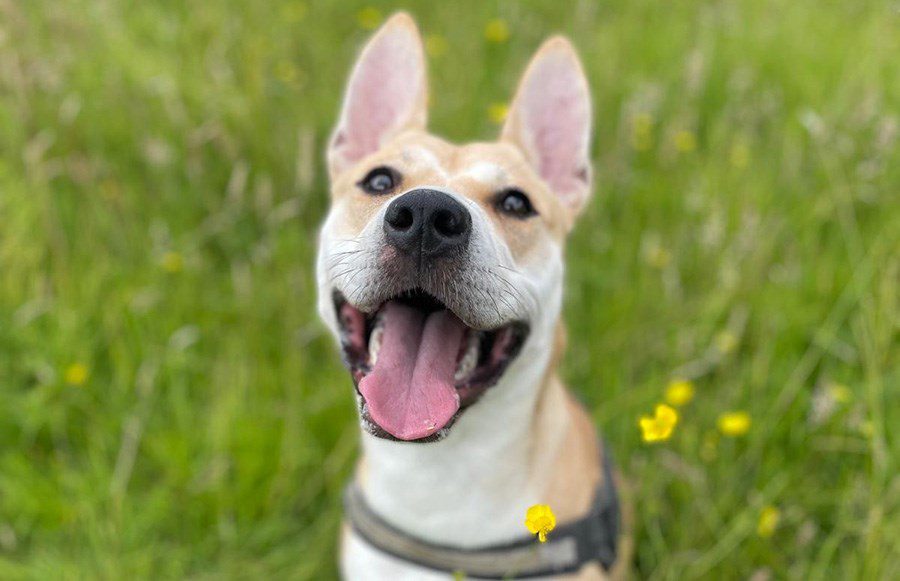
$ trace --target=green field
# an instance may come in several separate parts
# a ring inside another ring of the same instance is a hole
[[[322,151],[353,56],[373,26],[398,4],[283,0],[0,0],[0,579],[326,579],[334,576],[341,489],[353,467],[358,437],[351,383],[314,311],[313,261],[317,228],[328,203]],[[550,32],[568,33],[582,53],[595,96],[597,192],[570,245],[566,314],[571,338],[563,375],[590,408],[632,485],[637,518],[635,576],[648,579],[900,579],[900,88],[900,5],[893,1],[731,0],[474,1],[406,3],[428,37],[432,83],[432,129],[454,140],[489,139],[499,130],[491,112],[507,100],[530,54]],[[692,380],[696,391],[670,441],[644,444],[637,424],[678,376]],[[745,411],[753,423],[744,435],[729,437],[716,428],[721,413]],[[779,515],[775,528],[757,530],[762,512]]]

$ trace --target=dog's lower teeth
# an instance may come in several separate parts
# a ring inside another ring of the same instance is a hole
[[[460,361],[454,376],[454,381],[459,381],[467,377],[475,368],[477,364],[479,352],[479,334],[472,331],[469,335],[466,351]]]
[[[371,333],[369,341],[369,353],[370,365],[374,366],[377,361],[378,354],[380,350],[384,332],[384,327],[379,320],[375,325]]]

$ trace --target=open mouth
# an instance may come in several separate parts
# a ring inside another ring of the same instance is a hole
[[[475,402],[487,389],[495,384],[518,354],[528,334],[528,325],[522,322],[514,322],[495,329],[481,330],[467,326],[436,297],[415,288],[385,302],[371,313],[363,312],[353,306],[336,290],[333,297],[340,327],[344,359],[361,397],[361,412],[365,427],[374,435],[391,439],[425,441],[440,439],[462,411]]]

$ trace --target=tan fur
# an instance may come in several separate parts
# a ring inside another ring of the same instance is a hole
[[[547,503],[552,507],[559,523],[581,518],[590,507],[596,487],[602,482],[601,457],[595,427],[586,411],[573,397],[557,378],[550,377],[544,387],[544,391],[536,418],[543,417],[540,408],[545,405],[565,405],[569,419],[568,428],[555,463],[550,466],[535,466],[535,470],[548,470],[554,475],[545,492]],[[631,541],[633,521],[628,490],[622,478],[616,473],[616,480],[623,512],[622,533],[620,540],[618,561],[608,576],[597,564],[586,565],[579,573],[563,578],[583,580],[627,579],[633,550]],[[540,434],[541,424],[538,419],[535,426],[536,434]]]

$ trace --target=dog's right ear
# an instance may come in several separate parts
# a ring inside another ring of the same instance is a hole
[[[394,15],[380,28],[361,53],[349,79],[338,124],[332,134],[328,150],[328,163],[332,179],[378,148],[390,138],[407,129],[425,129],[427,114],[427,84],[424,51],[418,28],[409,14],[401,12]]]

